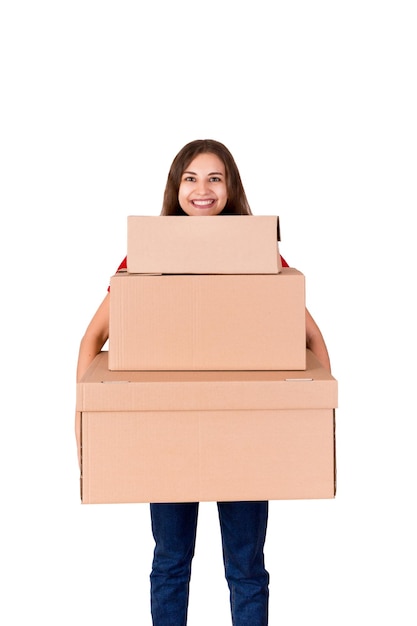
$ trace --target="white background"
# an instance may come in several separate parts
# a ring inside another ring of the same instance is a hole
[[[0,621],[8,626],[39,622],[45,625],[150,624],[148,581],[152,552],[148,505],[80,505],[73,429],[76,362],[80,337],[106,291],[109,278],[125,255],[127,214],[159,214],[168,169],[175,154],[189,140],[208,137],[225,142],[236,159],[254,213],[280,215],[283,257],[306,275],[307,305],[323,330],[340,390],[337,417],[338,493],[334,501],[271,502],[266,558],[271,577],[270,625],[416,625],[416,555],[416,444],[415,231],[417,158],[416,27],[412,1],[333,0],[170,2],[5,0],[0,6],[1,304],[1,590]],[[223,575],[215,503],[201,505],[188,625],[230,624],[227,587]]]

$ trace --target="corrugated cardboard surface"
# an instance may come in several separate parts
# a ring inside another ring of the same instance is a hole
[[[110,306],[109,369],[117,370],[303,370],[305,366],[305,279],[302,273],[293,268],[283,268],[281,273],[273,275],[191,275],[149,276],[129,274],[117,274],[111,278]]]
[[[336,408],[338,398],[338,382],[324,369],[311,351],[305,349],[306,371],[301,371],[157,371],[112,371],[108,369],[108,352],[101,352],[91,365],[83,378],[77,385],[77,411],[186,410],[222,410],[226,407],[230,409],[285,409]]]
[[[334,409],[337,404],[337,381],[318,364],[313,354],[307,353],[308,368],[303,374],[303,380],[297,380],[299,372],[111,372],[106,368],[107,358],[106,352],[99,355],[77,387],[77,407],[82,413],[82,503],[162,502],[318,498],[333,498],[335,493]]]
[[[278,248],[279,230],[279,218],[275,216],[260,216],[224,215],[219,220],[219,216],[128,216],[127,267],[129,273],[170,274],[218,274],[279,273],[282,266]]]
[[[82,414],[82,503],[166,502],[283,499],[333,498],[335,491],[333,410],[329,409],[284,410],[176,411],[87,412]]]

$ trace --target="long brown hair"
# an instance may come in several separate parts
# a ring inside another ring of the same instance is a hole
[[[220,158],[224,165],[226,173],[226,181],[228,200],[221,214],[236,214],[251,215],[252,213],[243,186],[238,168],[232,155],[228,149],[221,143],[217,141],[209,139],[195,140],[185,145],[176,156],[173,161],[169,171],[164,194],[161,215],[185,215],[178,202],[178,193],[183,173],[197,155],[209,153],[214,154]]]

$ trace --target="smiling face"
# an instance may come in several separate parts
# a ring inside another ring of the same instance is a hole
[[[181,176],[181,180],[178,193],[178,200],[181,207],[186,214],[190,216],[204,215],[211,216],[215,216],[222,212],[227,202],[227,195],[226,174],[224,165],[220,158],[211,153],[202,153],[193,159]]]

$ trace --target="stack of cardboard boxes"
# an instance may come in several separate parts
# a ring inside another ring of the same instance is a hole
[[[278,248],[279,218],[270,216],[176,217],[132,217],[128,218],[127,271],[112,276],[110,286],[110,319],[109,350],[98,355],[77,387],[77,405],[82,421],[82,503],[163,502],[332,498],[335,494],[335,462],[334,415],[337,404],[337,382],[306,347],[305,326],[305,280],[302,272],[282,266]]]

